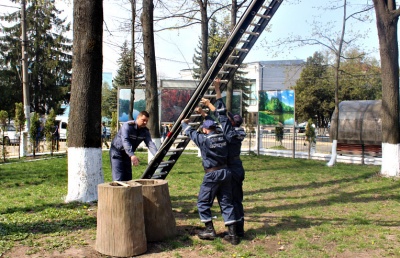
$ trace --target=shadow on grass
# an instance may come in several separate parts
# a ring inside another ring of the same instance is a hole
[[[394,200],[400,200],[400,196],[395,194],[387,194],[372,195],[377,193],[384,193],[390,190],[395,190],[399,189],[399,185],[393,185],[390,187],[384,187],[365,190],[356,191],[351,193],[348,192],[332,193],[335,196],[331,196],[315,201],[310,201],[299,203],[281,205],[271,206],[256,206],[253,208],[244,210],[248,214],[258,214],[266,212],[271,212],[287,210],[295,210],[307,208],[329,206],[335,204],[354,203],[352,204],[360,203],[377,202],[381,201]],[[371,194],[371,197],[356,197],[366,194]],[[268,201],[283,199],[289,199],[286,197],[280,197],[282,198],[271,199]],[[298,199],[302,199],[307,198],[307,196],[299,196]],[[324,193],[320,196],[328,196],[330,193]],[[337,191],[336,189],[331,191]],[[255,191],[256,193],[259,191]]]
[[[244,187],[244,193],[246,202],[259,201],[259,199],[252,200],[249,196],[272,192],[280,192],[293,191],[305,189],[311,189],[315,190],[316,188],[325,187],[332,185],[343,183],[348,183],[357,181],[362,179],[366,179],[372,177],[375,173],[366,173],[356,177],[342,178],[342,179],[317,182],[312,182],[304,184],[285,186],[270,187],[262,189],[251,191],[253,190],[246,190]],[[190,204],[191,203],[197,203],[197,197],[193,195],[186,195],[172,196],[171,194],[171,201],[176,202],[183,203],[187,200],[191,200]],[[200,182],[198,187],[200,190]]]
[[[181,226],[177,226],[177,234],[174,238],[168,239],[164,241],[152,242],[148,242],[147,245],[147,250],[145,254],[154,254],[161,253],[167,251],[173,251],[173,250],[187,247],[191,247],[194,246],[193,240],[189,237],[193,235],[194,235],[198,227],[189,225],[179,225]]]
[[[39,205],[26,206],[22,207],[16,207],[8,208],[3,211],[0,208],[0,213],[1,215],[5,214],[20,213],[36,213],[41,212],[47,209],[58,209],[56,210],[65,209],[69,209],[73,210],[84,206],[97,205],[95,202],[90,204],[86,203],[72,202],[68,203],[51,203]]]
[[[246,222],[260,223],[261,220],[265,224],[261,227],[254,229],[250,229],[245,232],[245,239],[250,240],[257,238],[257,236],[272,235],[276,235],[280,232],[292,231],[296,231],[300,229],[305,229],[318,226],[325,224],[338,226],[339,227],[345,225],[355,225],[353,226],[371,224],[379,226],[388,227],[400,227],[400,221],[365,220],[358,219],[326,218],[321,218],[317,217],[311,218],[307,218],[299,216],[261,216],[256,219],[247,219]]]
[[[0,223],[0,238],[3,238],[17,240],[14,239],[27,234],[44,234],[75,231],[83,229],[88,229],[96,227],[96,217],[86,217],[88,218],[74,219],[65,219],[49,221],[46,222],[42,221],[33,222],[25,223],[18,222],[8,223]]]

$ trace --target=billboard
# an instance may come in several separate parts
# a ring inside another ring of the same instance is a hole
[[[195,89],[179,89],[165,88],[161,90],[161,123],[172,123],[176,121],[183,110],[187,104],[191,96]]]
[[[194,88],[190,89],[174,88],[163,88],[160,93],[160,123],[174,123],[178,118],[181,113],[186,106],[195,90]],[[124,122],[128,121],[129,106],[130,98],[130,89],[119,89],[119,99],[118,118],[119,122]],[[135,89],[135,98],[133,116],[134,120],[140,111],[146,110],[145,89]],[[242,114],[242,91],[234,91],[232,103],[232,113],[237,114]],[[225,102],[226,99],[225,92],[223,92],[222,97]]]
[[[118,95],[119,97],[118,101],[119,105],[118,112],[118,121],[121,122],[125,122],[129,120],[129,110],[130,94],[131,90],[129,89],[119,89]],[[146,110],[145,91],[145,89],[135,89],[135,94],[134,109],[132,113],[133,118],[136,119],[136,118],[140,111]]]
[[[161,90],[161,123],[174,123],[178,118],[181,113],[189,101],[191,96],[195,89],[190,89],[174,88],[176,89],[169,88],[165,88]],[[237,114],[242,114],[242,91],[234,91],[232,101],[232,113]],[[224,91],[222,94],[222,98],[226,104],[226,95]]]
[[[274,126],[279,124],[277,123],[281,123],[285,126],[293,125],[294,121],[294,90],[276,90],[272,91],[259,91],[259,125],[265,125]]]

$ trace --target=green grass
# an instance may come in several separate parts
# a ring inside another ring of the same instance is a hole
[[[343,164],[328,168],[324,162],[309,160],[250,155],[242,157],[246,173],[244,184],[244,201],[246,221],[246,236],[237,247],[226,244],[219,238],[212,241],[199,240],[195,233],[202,225],[199,220],[196,206],[197,194],[203,175],[200,158],[196,154],[182,155],[167,178],[172,205],[179,233],[175,238],[159,243],[149,243],[148,250],[159,253],[164,253],[170,257],[200,257],[204,256],[225,257],[400,257],[400,181],[379,176],[380,167]],[[96,236],[96,220],[97,204],[64,203],[64,198],[67,193],[67,158],[63,156],[44,160],[13,162],[0,165],[0,257],[14,257],[13,253],[19,248],[24,248],[24,255],[51,254],[56,251],[61,253],[70,248],[85,248],[96,253],[92,247]],[[216,230],[220,235],[225,229],[216,203],[213,208]],[[133,178],[138,179],[146,167],[147,155],[140,152],[141,165],[134,169]],[[111,181],[111,171],[107,152],[103,152],[103,158],[105,181]]]

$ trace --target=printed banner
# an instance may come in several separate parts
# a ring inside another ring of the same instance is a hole
[[[274,91],[259,91],[259,125],[277,125],[280,123],[286,126],[293,125],[294,121],[294,90],[276,90]]]
[[[119,103],[118,118],[119,122],[127,122],[129,119],[129,115],[128,117],[129,112],[130,92],[132,90],[128,89],[119,89]],[[146,110],[145,91],[145,89],[135,89],[135,94],[134,109],[132,113],[133,118],[136,119],[136,118],[140,111]]]

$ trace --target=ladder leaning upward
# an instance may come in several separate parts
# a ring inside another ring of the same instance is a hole
[[[221,91],[225,88],[228,82],[233,78],[236,71],[242,63],[248,53],[273,16],[283,0],[274,0],[270,1],[262,0],[253,0],[248,7],[232,31],[232,32],[216,59],[206,74],[199,84],[188,102],[160,147],[158,151],[151,161],[141,177],[143,179],[157,178],[158,179],[165,179],[180,156],[190,141],[189,137],[181,134],[181,121],[190,117],[190,126],[200,126],[202,119],[201,115],[193,113],[202,98],[207,95],[210,91],[215,94],[213,87],[210,87],[216,78],[221,78]]]

